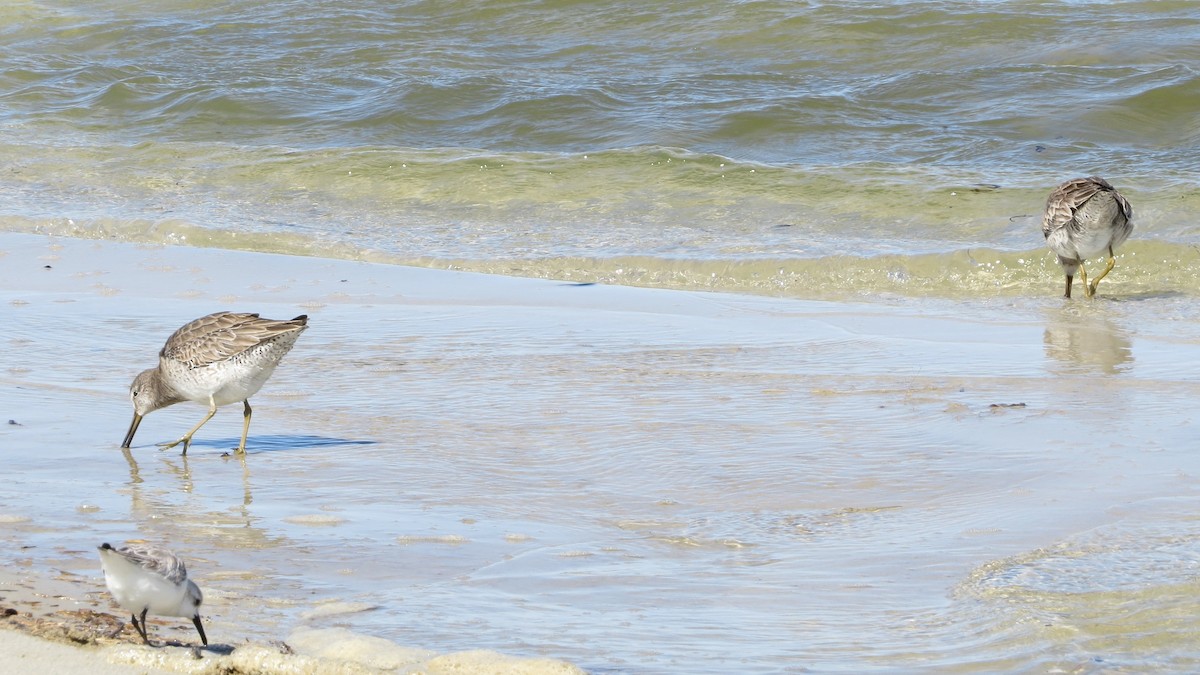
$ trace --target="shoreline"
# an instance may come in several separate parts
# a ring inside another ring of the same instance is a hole
[[[216,642],[201,647],[189,625],[172,617],[149,617],[152,645],[145,645],[100,583],[97,591],[88,577],[63,571],[55,578],[34,574],[20,575],[0,568],[0,653],[5,654],[12,672],[46,672],[97,675],[208,673],[223,675],[281,673],[304,673],[338,675],[365,675],[374,673],[481,674],[500,672],[531,675],[583,675],[582,670],[566,662],[552,659],[513,657],[482,649],[440,654],[430,650],[400,646],[384,639],[355,634],[343,629],[296,629],[286,640],[246,641],[236,644]]]
[[[866,254],[834,252],[824,255],[785,255],[709,259],[689,256],[608,255],[590,256],[579,254],[521,258],[409,257],[369,247],[344,247],[301,239],[290,233],[250,234],[196,229],[178,240],[167,236],[142,238],[142,233],[133,233],[130,239],[113,238],[103,230],[75,229],[43,231],[41,224],[30,223],[2,234],[123,245],[145,250],[172,249],[219,251],[239,255],[284,256],[352,265],[358,264],[583,285],[600,285],[663,291],[739,295],[804,302],[869,303],[886,296],[913,301],[967,301],[980,297],[1015,300],[1025,297],[1052,297],[1061,291],[1062,271],[1051,252],[1036,239],[1010,244],[965,242],[946,249],[919,247],[913,252],[882,251]],[[1159,238],[1135,237],[1116,250],[1116,272],[1104,280],[1110,295],[1153,297],[1167,293],[1197,296],[1200,262],[1191,244]]]
[[[126,622],[109,612],[93,591],[89,591],[84,576],[65,573],[53,578],[35,574],[15,574],[6,568],[0,571],[0,651],[19,664],[14,672],[42,672],[93,673],[101,675],[118,675],[136,671],[158,675],[168,672],[148,664],[114,663],[107,659],[107,651],[119,645],[134,645],[135,641],[125,634]]]

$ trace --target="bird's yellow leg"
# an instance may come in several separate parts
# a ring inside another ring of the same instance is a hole
[[[1085,297],[1091,298],[1094,292],[1094,287],[1089,285],[1085,268],[1081,262],[1078,272],[1079,277],[1085,293]]]
[[[240,444],[236,450],[236,454],[245,454],[245,448],[247,440],[248,430],[250,423],[252,410],[247,398],[244,402],[244,417],[243,432]]]
[[[208,414],[196,425],[192,429],[179,439],[173,442],[163,444],[159,444],[160,451],[172,448],[182,442],[184,446],[182,454],[186,455],[188,449],[193,435],[207,422],[215,415],[217,408],[215,402],[210,397],[210,405]]]
[[[1110,246],[1109,252],[1109,256],[1107,264],[1103,272],[1099,276],[1095,278],[1090,287],[1089,297],[1094,296],[1098,283],[1115,267],[1115,258],[1112,250]]]

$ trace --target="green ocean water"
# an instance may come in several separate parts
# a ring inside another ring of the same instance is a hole
[[[0,9],[3,68],[0,74],[0,227],[10,230],[289,252],[597,281],[796,295],[986,292],[1043,293],[1059,284],[1037,227],[1046,193],[1062,179],[1095,174],[1107,177],[1133,200],[1137,230],[1127,250],[1144,254],[1107,280],[1124,292],[1200,291],[1195,261],[1200,87],[1200,17],[1189,2],[772,2],[731,3],[511,2],[105,3],[26,2]],[[959,269],[979,249],[995,249],[1006,270]]]

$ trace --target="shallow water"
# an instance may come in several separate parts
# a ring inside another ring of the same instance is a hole
[[[208,595],[214,641],[281,637],[297,626],[340,627],[438,651],[476,647],[566,659],[595,672],[699,672],[819,670],[1195,669],[1198,657],[1193,592],[1197,490],[1190,403],[1200,330],[1186,296],[1071,303],[1047,300],[843,304],[590,286],[180,248],[139,250],[84,240],[9,239],[25,247],[5,257],[4,320],[5,362],[3,443],[17,458],[0,498],[7,563],[97,574],[90,547],[102,541],[141,538],[169,542],[183,554]],[[309,312],[313,325],[258,397],[246,463],[222,457],[240,433],[240,414],[225,408],[199,435],[187,460],[149,444],[174,438],[203,413],[183,404],[148,416],[128,457],[117,448],[131,412],[121,393],[174,327],[214,305],[248,300],[268,317]]]

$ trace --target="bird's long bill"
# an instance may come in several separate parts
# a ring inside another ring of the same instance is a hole
[[[193,618],[193,623],[197,630],[201,638],[203,645],[206,646],[208,645],[207,637],[203,628],[199,614],[196,614]]]
[[[121,448],[129,448],[136,432],[143,418],[143,417],[135,412],[130,426],[122,444]]]

